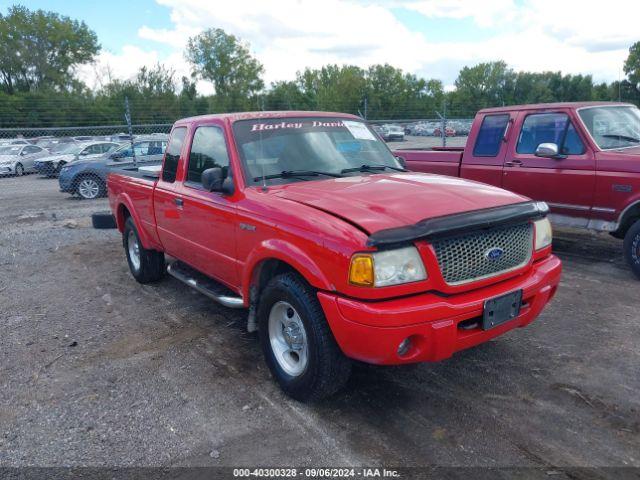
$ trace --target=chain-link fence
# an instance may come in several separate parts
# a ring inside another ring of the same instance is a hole
[[[19,176],[32,173],[51,178],[57,178],[60,191],[90,199],[106,195],[106,176],[114,166],[123,167],[157,163],[161,162],[172,123],[157,124],[118,125],[29,128],[0,128],[0,176]],[[410,119],[368,121],[382,138],[389,143],[392,149],[426,149],[443,146],[464,146],[473,119]]]
[[[124,125],[47,128],[18,128],[0,129],[0,176],[19,176],[32,173],[46,177],[58,179],[60,191],[88,199],[103,197],[106,193],[106,180],[108,173],[114,166],[125,167],[161,161],[166,146],[171,124],[147,124],[145,125]]]

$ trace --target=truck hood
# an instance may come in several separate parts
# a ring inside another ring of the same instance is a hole
[[[505,190],[480,183],[452,177],[411,172],[411,173],[377,174],[295,183],[271,188],[272,193],[278,197],[297,202],[323,211],[356,225],[369,234],[385,229],[410,225],[425,219],[522,202],[529,199]]]

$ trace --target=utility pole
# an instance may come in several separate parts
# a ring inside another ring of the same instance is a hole
[[[443,103],[443,114],[440,114],[440,113],[436,111],[436,115],[437,114],[441,121],[441,130],[442,146],[446,148],[446,119],[447,113],[446,108],[447,110],[446,100],[444,100]]]
[[[368,108],[368,99],[366,95],[364,98],[364,119],[367,120]]]
[[[137,163],[134,145],[133,133],[132,126],[130,110],[129,101],[127,95],[125,98],[125,118],[128,128],[128,134],[129,134],[132,153],[133,163],[134,167],[137,167]]]

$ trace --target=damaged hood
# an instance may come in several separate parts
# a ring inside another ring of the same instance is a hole
[[[528,198],[488,185],[452,177],[410,172],[402,173],[365,175],[324,180],[293,183],[271,188],[271,193],[281,198],[300,203],[326,212],[358,226],[369,234],[386,229],[411,225],[425,219],[522,202]]]

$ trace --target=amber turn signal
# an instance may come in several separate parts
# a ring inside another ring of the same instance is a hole
[[[353,255],[351,261],[349,275],[349,282],[354,285],[361,286],[365,286],[374,287],[374,263],[371,255],[363,254]]]

